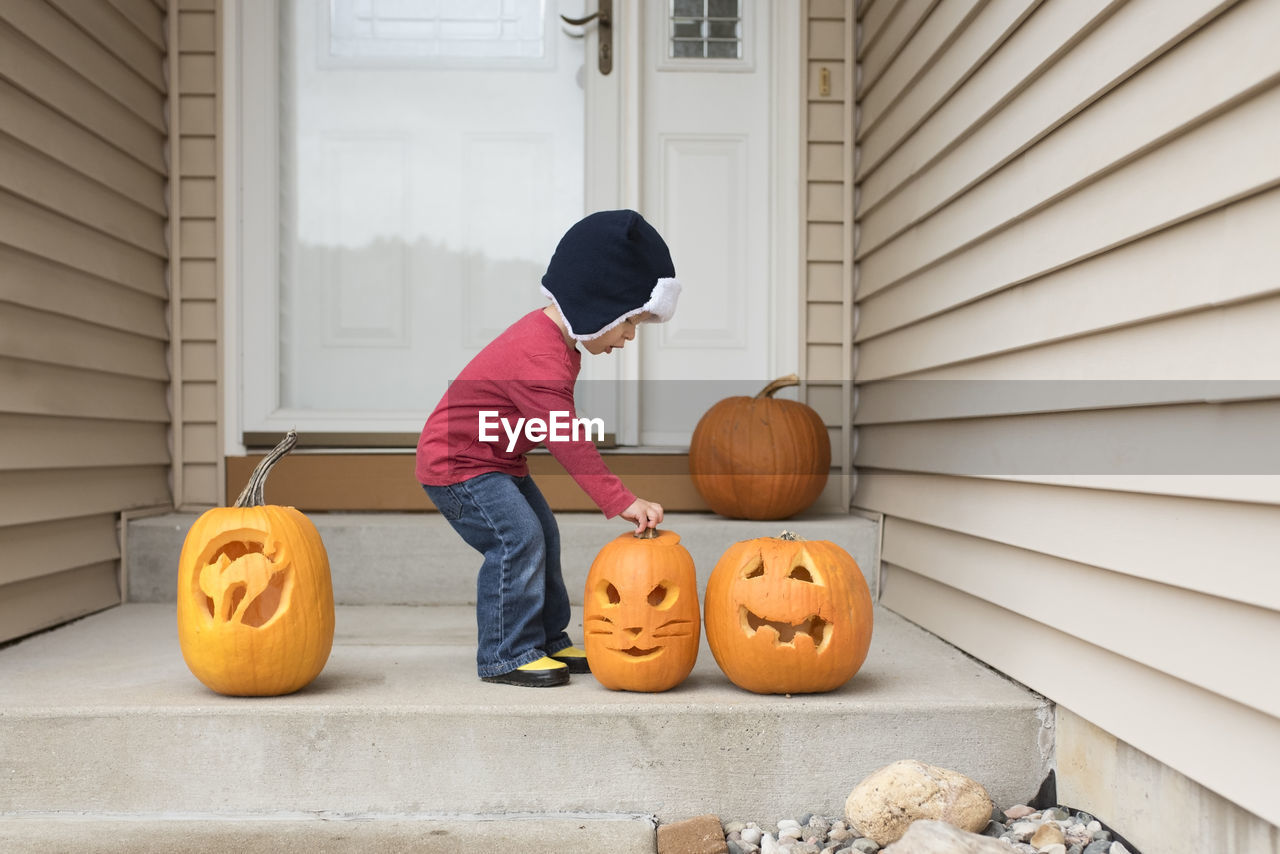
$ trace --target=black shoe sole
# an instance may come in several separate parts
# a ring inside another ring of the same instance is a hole
[[[506,673],[488,677],[481,677],[482,681],[492,683],[505,684],[526,687],[550,687],[563,685],[569,682],[570,671],[566,668],[553,670],[535,671],[524,671],[516,670]]]
[[[583,657],[562,658],[552,655],[551,658],[556,661],[565,664],[571,674],[587,674],[592,673],[587,658]]]

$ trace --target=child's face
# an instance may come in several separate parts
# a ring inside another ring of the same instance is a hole
[[[585,349],[590,353],[594,355],[606,354],[623,347],[625,343],[634,339],[636,335],[637,322],[642,322],[649,315],[643,314],[634,318],[630,318],[599,337],[582,343]]]

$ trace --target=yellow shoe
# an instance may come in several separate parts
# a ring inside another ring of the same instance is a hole
[[[562,662],[567,666],[570,673],[583,674],[591,672],[585,650],[571,646],[552,654],[551,659]]]
[[[537,660],[509,672],[487,677],[481,677],[483,681],[529,687],[548,687],[566,684],[569,680],[570,669],[564,664],[545,656]]]

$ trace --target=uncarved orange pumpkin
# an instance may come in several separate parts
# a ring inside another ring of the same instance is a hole
[[[830,691],[846,683],[860,669],[868,653],[873,627],[872,603],[868,586],[855,560],[846,551],[829,541],[805,541],[785,531],[780,537],[750,539],[731,546],[714,567],[708,581],[704,604],[704,617],[708,644],[721,670],[737,686],[756,693],[809,693]]]
[[[198,518],[186,536],[179,560],[177,615],[179,639],[183,657],[192,673],[210,689],[227,695],[254,696],[287,694],[306,686],[321,672],[331,651],[335,623],[332,585],[327,554],[319,533],[309,519],[295,508],[264,504],[263,491],[269,469],[292,448],[298,438],[292,429],[283,441],[259,463],[233,507],[209,509]]]
[[[675,687],[689,675],[697,659],[701,628],[696,574],[693,559],[674,532],[650,529],[643,534],[625,533],[604,545],[589,569],[584,598],[584,646],[592,673],[601,684],[610,689],[657,693]]]
[[[738,396],[721,400],[706,412],[695,427],[689,451],[689,467],[695,487],[713,511],[723,516],[758,520],[787,518],[810,507],[826,486],[831,460],[830,436],[818,413],[803,403],[772,397],[779,389],[800,383],[794,374],[772,382],[754,397]]]

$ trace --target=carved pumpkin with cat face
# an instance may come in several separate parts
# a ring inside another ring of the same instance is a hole
[[[589,569],[584,598],[584,647],[593,674],[600,683],[609,689],[659,693],[676,686],[689,675],[697,659],[701,628],[696,575],[693,560],[674,532],[652,530],[651,538],[626,532],[604,546]]]

